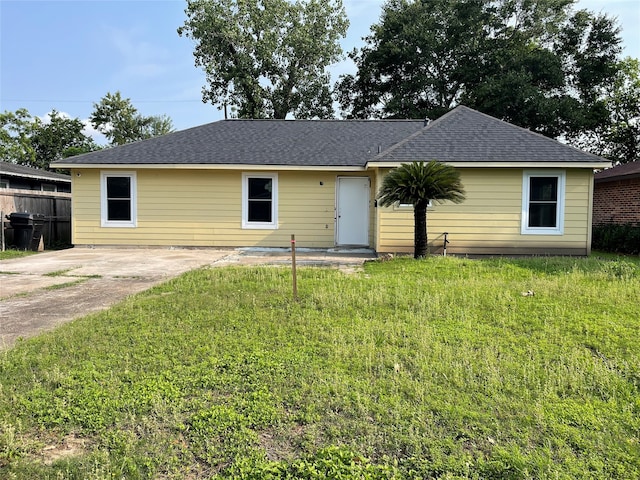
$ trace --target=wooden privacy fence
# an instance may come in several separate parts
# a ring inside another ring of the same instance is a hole
[[[2,215],[3,232],[5,237],[5,244],[11,247],[13,238],[9,220],[4,217],[16,212],[25,212],[44,215],[45,221],[42,232],[45,247],[71,245],[71,193],[48,192],[33,190],[9,189],[0,189],[0,211]]]

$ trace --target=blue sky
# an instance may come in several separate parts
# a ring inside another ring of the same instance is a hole
[[[144,115],[165,114],[172,118],[175,128],[179,130],[221,119],[224,115],[214,105],[202,103],[200,91],[205,82],[203,73],[193,65],[193,45],[189,39],[177,35],[176,30],[184,21],[185,0],[0,0],[0,111],[27,108],[32,115],[43,116],[53,109],[83,120],[87,119],[96,103],[108,92],[120,91]],[[640,2],[636,0],[580,0],[576,6],[618,17],[623,30],[624,55],[640,58]],[[361,38],[368,34],[370,25],[378,21],[383,0],[343,0],[351,23],[348,34],[342,43],[345,53],[363,44]],[[354,72],[355,68],[349,59],[331,67],[332,82],[341,74]],[[98,143],[105,143],[101,136],[97,136]]]

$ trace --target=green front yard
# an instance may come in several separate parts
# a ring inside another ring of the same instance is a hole
[[[349,275],[327,269],[299,268],[300,302],[292,301],[289,268],[225,268],[197,270],[137,296],[105,312],[87,317],[0,353],[0,478],[330,478],[612,478],[640,478],[640,260],[631,258],[581,259],[556,258],[475,260],[435,257],[420,261],[405,259],[366,264],[364,272]]]

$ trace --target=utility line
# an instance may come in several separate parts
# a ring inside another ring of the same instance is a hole
[[[47,100],[39,99],[35,100],[19,99],[10,99],[0,98],[0,102],[7,102],[30,103],[98,103],[94,100]],[[190,103],[203,102],[200,100],[140,100],[130,99],[132,103]]]

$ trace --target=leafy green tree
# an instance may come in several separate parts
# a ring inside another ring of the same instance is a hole
[[[31,141],[35,125],[33,118],[27,109],[22,108],[14,112],[6,111],[0,115],[0,160],[23,165],[32,165],[37,157]]]
[[[50,162],[71,156],[95,150],[100,148],[92,139],[83,133],[84,126],[79,119],[66,118],[54,109],[49,115],[49,121],[44,121],[38,117],[34,117],[25,109],[20,109],[15,112],[5,112],[0,115],[0,153],[2,160],[18,164],[41,169],[48,169]]]
[[[101,149],[92,139],[83,133],[84,125],[78,118],[66,118],[54,109],[49,115],[49,122],[44,122],[36,117],[31,140],[31,145],[35,152],[35,158],[31,166],[43,169],[48,169],[51,162],[72,156]]]
[[[414,258],[422,258],[428,254],[427,231],[427,207],[431,201],[440,202],[449,201],[460,203],[466,198],[459,172],[452,166],[434,160],[427,163],[421,162],[415,162],[404,164],[392,170],[385,176],[377,197],[379,205],[385,207],[398,203],[403,204],[412,204],[414,209]]]
[[[607,100],[612,120],[604,137],[607,144],[605,148],[605,156],[611,158],[614,162],[625,163],[633,161],[640,161],[640,60],[627,57],[621,63],[610,95]]]
[[[90,118],[92,125],[108,139],[112,145],[121,145],[162,135],[174,131],[171,119],[165,115],[159,116],[141,116],[128,98],[123,98],[118,90],[115,94],[108,93],[96,104]]]
[[[598,95],[614,75],[620,48],[619,30],[612,19],[584,11],[572,12],[573,0],[495,0],[491,1],[451,0],[390,0],[384,5],[380,22],[372,26],[364,47],[349,54],[358,66],[357,74],[342,77],[336,86],[339,101],[345,116],[357,118],[377,117],[436,118],[460,103],[552,137],[584,131],[607,122],[607,110]]]
[[[142,132],[142,138],[150,138],[170,133],[174,130],[171,118],[166,115],[155,115],[157,116],[144,117]]]
[[[184,25],[178,29],[178,34],[192,39],[195,43],[194,57],[196,66],[202,67],[206,74],[207,84],[203,89],[203,102],[236,108],[240,118],[284,118],[291,113],[297,118],[329,118],[333,116],[332,98],[329,75],[325,68],[340,59],[343,54],[338,40],[346,35],[348,21],[341,0],[188,0]]]
[[[577,137],[568,139],[574,144],[585,150],[612,160],[615,164],[636,161],[640,161],[640,60],[627,57],[620,62],[612,83],[602,96],[604,104],[609,115],[609,121],[603,125],[598,125],[593,129]]]

